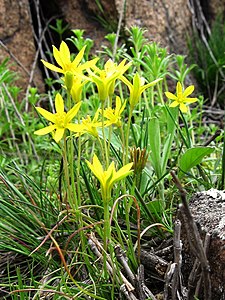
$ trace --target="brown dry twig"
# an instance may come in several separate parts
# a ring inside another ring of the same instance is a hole
[[[210,271],[210,267],[207,259],[205,250],[196,224],[194,220],[188,205],[186,198],[186,192],[174,172],[171,172],[172,177],[174,182],[178,189],[179,190],[182,203],[180,206],[180,211],[182,215],[184,226],[187,234],[188,240],[190,247],[191,250],[198,259],[200,263],[201,266],[202,276],[204,284],[204,294],[205,300],[210,300],[211,298],[211,286]]]

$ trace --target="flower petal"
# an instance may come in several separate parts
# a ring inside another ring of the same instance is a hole
[[[129,90],[133,90],[133,86],[131,82],[128,80],[127,79],[127,78],[122,75],[121,77],[120,75],[120,80],[124,82],[127,86],[129,89]]]
[[[186,97],[190,95],[194,90],[194,85],[192,85],[188,87],[184,90],[183,95],[183,97]]]
[[[129,175],[134,171],[132,170],[131,169],[133,165],[133,161],[132,163],[129,163],[124,166],[117,171],[114,175],[112,179],[114,183],[115,182],[118,181],[124,178]]]
[[[116,104],[115,111],[115,115],[119,115],[120,114],[121,104],[122,106],[121,100],[119,96],[116,96]]]
[[[60,50],[60,57],[63,64],[63,66],[67,65],[71,63],[70,55],[70,51],[67,45],[63,40],[60,45],[59,52]]]
[[[73,132],[83,132],[84,128],[85,127],[81,124],[76,124],[70,123],[66,125],[66,128]]]
[[[45,135],[51,132],[56,129],[56,125],[50,125],[46,127],[45,127],[34,132],[34,134],[39,135]]]
[[[96,177],[100,182],[103,186],[104,185],[104,181],[102,175],[103,177],[103,168],[99,160],[98,161],[98,157],[94,154],[93,161],[92,165],[89,161],[86,161],[86,162],[88,166]]]
[[[40,114],[49,121],[53,123],[56,123],[56,119],[55,115],[48,111],[40,107],[36,107],[36,109],[38,112]]]
[[[177,100],[177,96],[173,94],[170,92],[165,92],[166,97],[169,99],[173,100]]]
[[[67,122],[69,123],[75,116],[78,112],[82,103],[81,101],[79,102],[75,105],[74,106],[72,109],[70,109],[66,115],[66,122]]]
[[[199,100],[197,99],[199,98],[186,98],[182,101],[185,103],[193,103]]]
[[[182,97],[182,86],[180,82],[177,82],[176,89],[177,97],[180,98]]]
[[[146,89],[153,86],[160,81],[164,79],[161,78],[159,78],[141,87],[140,90],[141,93]]]
[[[58,65],[61,66],[64,70],[64,64],[60,54],[60,52],[53,44],[53,55]]]
[[[58,93],[57,92],[55,99],[55,104],[56,112],[59,113],[63,113],[64,111],[64,102],[62,96]]]
[[[99,59],[100,58],[95,58],[91,60],[86,62],[81,65],[78,66],[76,70],[77,73],[78,71],[78,73],[84,70],[89,68],[93,68]]]
[[[55,66],[54,65],[47,62],[42,59],[43,60],[41,60],[45,67],[53,71],[60,73],[64,73],[65,72],[61,69]]]
[[[84,46],[83,47],[76,56],[72,63],[73,67],[76,68],[77,68],[77,67],[81,61],[84,55],[84,50],[85,52],[86,45]]]
[[[169,106],[170,107],[177,107],[180,103],[177,101],[172,102]]]
[[[188,111],[188,107],[183,103],[180,103],[179,109],[180,107],[181,112],[186,113]]]
[[[65,130],[64,128],[56,128],[56,131],[54,135],[54,140],[58,143],[63,137]]]

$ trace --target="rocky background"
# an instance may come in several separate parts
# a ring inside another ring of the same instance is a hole
[[[98,22],[99,17],[103,19],[116,30],[119,18],[121,17],[123,28],[135,25],[148,29],[146,35],[150,40],[159,42],[162,46],[166,46],[169,51],[183,54],[187,53],[186,39],[187,34],[191,35],[194,27],[205,26],[206,22],[210,25],[211,22],[219,12],[225,13],[225,0],[126,0],[103,0],[99,1],[89,0],[51,0],[47,1],[43,0],[0,0],[0,63],[7,57],[11,57],[12,70],[19,71],[20,77],[17,82],[18,85],[25,88],[29,85],[38,87],[40,91],[44,91],[43,79],[44,75],[39,63],[42,52],[42,44],[46,43],[51,51],[52,43],[57,44],[53,34],[51,39],[46,39],[46,34],[49,30],[49,24],[54,23],[57,18],[62,19],[69,24],[70,29],[85,29],[85,35],[95,41],[95,48],[99,49],[104,42],[104,38],[111,26],[108,25],[104,27],[101,22]],[[104,12],[101,12],[96,2],[100,2]]]

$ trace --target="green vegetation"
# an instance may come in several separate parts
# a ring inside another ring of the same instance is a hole
[[[20,91],[14,84],[14,75],[8,68],[8,62],[4,61],[0,66],[1,116],[0,199],[0,254],[1,258],[0,277],[0,296],[7,299],[119,299],[120,289],[123,284],[128,288],[122,266],[115,252],[118,248],[125,253],[130,270],[135,274],[140,263],[140,249],[155,236],[164,239],[173,235],[173,223],[180,196],[172,180],[171,171],[175,172],[190,196],[195,192],[211,188],[225,189],[225,165],[223,149],[223,131],[215,125],[205,126],[202,119],[204,99],[191,85],[186,87],[186,77],[195,65],[187,66],[184,56],[167,53],[166,49],[144,38],[144,30],[134,27],[129,30],[129,48],[124,44],[113,54],[115,34],[107,35],[110,46],[102,48],[97,57],[91,57],[90,51],[94,41],[84,39],[82,30],[72,30],[73,36],[52,51],[57,64],[42,61],[46,67],[60,75],[61,89],[43,96],[34,88],[30,89],[28,98],[18,101]],[[76,56],[68,50],[70,45],[76,46],[79,52]],[[58,22],[60,33],[64,30]],[[29,100],[29,110],[25,110]]]
[[[224,108],[225,72],[224,66],[225,62],[225,24],[223,16],[218,16],[214,22],[213,22],[211,31],[206,34],[195,32],[194,37],[189,39],[190,58],[192,62],[196,63],[196,67],[194,69],[194,74],[197,80],[199,86],[201,90],[204,95],[210,102],[212,106],[219,104]]]

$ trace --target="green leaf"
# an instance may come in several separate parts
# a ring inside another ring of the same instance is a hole
[[[197,165],[201,163],[202,159],[206,156],[210,154],[214,151],[214,148],[212,147],[196,147],[189,149],[185,152],[181,158],[179,163],[179,167],[181,171],[186,173],[187,172],[192,168]]]
[[[161,173],[161,145],[160,128],[159,121],[157,118],[153,117],[149,122],[149,137],[150,155],[151,162],[154,169],[156,173],[157,178],[160,178],[162,174]]]

